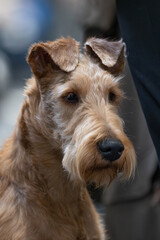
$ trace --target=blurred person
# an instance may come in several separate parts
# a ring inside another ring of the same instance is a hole
[[[160,44],[159,46],[160,36],[159,28],[160,22],[160,0],[129,0],[131,1],[123,0],[117,0],[117,6],[118,18],[120,26],[122,36],[127,45],[128,53],[128,60],[130,68],[141,103],[149,129],[150,133],[156,149],[158,155],[159,163],[160,161],[160,96],[159,94],[160,90],[160,75],[159,71],[160,59]]]

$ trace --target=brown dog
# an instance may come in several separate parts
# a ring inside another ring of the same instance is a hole
[[[98,186],[113,180],[122,171],[125,177],[130,177],[135,167],[135,153],[132,145],[123,130],[123,124],[118,114],[117,110],[122,94],[119,85],[119,75],[122,71],[124,63],[124,45],[121,41],[115,42],[109,42],[105,40],[92,38],[85,43],[84,55],[79,53],[79,43],[70,38],[62,38],[53,42],[39,43],[32,46],[29,52],[28,60],[34,75],[27,83],[26,95],[16,127],[13,134],[0,152],[0,240],[105,240],[105,235],[102,225],[88,194],[86,188],[86,183],[95,182]]]

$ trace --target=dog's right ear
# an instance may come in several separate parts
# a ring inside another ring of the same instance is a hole
[[[79,57],[79,43],[74,40],[75,39],[69,38],[61,38],[57,40],[53,42],[51,42],[43,43],[43,42],[35,44],[30,48],[27,60],[31,67],[32,71],[37,78],[41,78],[48,77],[55,69],[58,70],[58,69],[67,72],[73,71],[76,67],[78,63]]]
[[[116,76],[120,74],[123,70],[125,59],[125,46],[124,42],[121,41],[123,40],[117,41],[109,41],[105,39],[100,39],[92,37],[87,40],[85,44],[85,53],[91,57],[91,59],[95,59],[102,64],[101,65],[107,70]]]

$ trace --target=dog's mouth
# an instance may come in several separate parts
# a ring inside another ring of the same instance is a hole
[[[101,172],[106,171],[110,171],[108,172],[112,171],[117,172],[115,173],[119,174],[117,173],[122,171],[122,168],[118,168],[117,164],[113,162],[114,163],[110,162],[107,162],[106,164],[106,160],[105,162],[97,164],[96,165],[92,167],[92,171],[94,172],[94,171],[98,172],[103,171]]]
[[[98,166],[94,167],[94,171],[95,170],[99,171],[107,169],[111,167],[110,165],[105,165],[107,166]]]
[[[106,170],[112,167],[113,164],[111,163],[106,163],[102,164],[96,164],[96,165],[92,167],[92,171],[99,171]]]

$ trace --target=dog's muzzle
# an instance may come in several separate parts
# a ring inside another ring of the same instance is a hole
[[[107,160],[111,162],[116,160],[120,158],[124,150],[124,146],[120,140],[116,139],[104,139],[106,140],[102,140],[97,143],[98,150],[102,157],[102,159]]]

